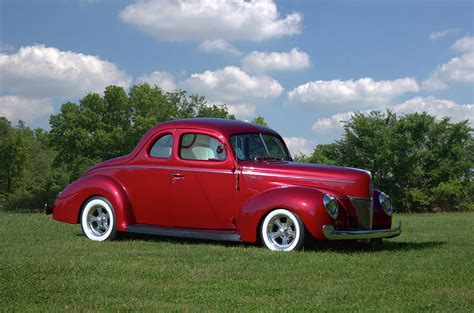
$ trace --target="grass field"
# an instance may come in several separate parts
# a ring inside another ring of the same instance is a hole
[[[219,311],[287,311],[319,310],[330,311],[474,311],[474,214],[445,214],[399,215],[394,220],[402,220],[404,230],[401,236],[370,248],[333,244],[312,245],[302,252],[284,253],[271,252],[261,247],[198,241],[186,241],[144,236],[125,236],[113,242],[95,243],[82,236],[79,226],[59,223],[46,216],[38,214],[14,214],[0,213],[0,310],[51,311],[65,310],[96,311],[204,310]]]

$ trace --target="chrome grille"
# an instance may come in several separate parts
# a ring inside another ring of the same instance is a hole
[[[368,230],[372,229],[373,211],[372,199],[370,198],[366,198],[350,197],[350,198],[356,209],[360,228],[363,229],[368,229]]]

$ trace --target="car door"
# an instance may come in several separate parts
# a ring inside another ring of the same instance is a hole
[[[171,196],[171,215],[174,226],[179,227],[209,229],[235,229],[235,210],[234,203],[235,177],[233,169],[233,161],[229,152],[223,143],[223,139],[214,134],[203,131],[180,129],[176,131],[176,141],[174,146],[176,150],[171,176],[170,192]]]
[[[127,176],[122,180],[126,182],[125,187],[131,201],[134,216],[136,224],[145,224],[163,226],[172,226],[170,212],[170,168],[172,164],[172,159],[174,135],[174,129],[163,131],[157,134],[147,142],[133,163],[129,164],[126,169],[122,170],[120,176]]]

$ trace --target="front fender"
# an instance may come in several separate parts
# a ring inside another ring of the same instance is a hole
[[[323,200],[324,192],[314,188],[308,187],[282,187],[268,190],[254,196],[245,202],[241,209],[238,219],[239,230],[243,241],[251,242],[255,242],[259,231],[260,222],[267,213],[278,208],[283,208],[291,211],[299,216],[306,228],[315,238],[324,239],[322,231],[322,226],[333,222],[323,206]]]
[[[55,203],[53,211],[53,219],[60,221],[73,224],[78,223],[80,214],[82,207],[86,200],[93,196],[102,196],[109,200],[113,206],[117,222],[117,231],[124,231],[127,225],[134,223],[134,219],[131,204],[125,189],[115,178],[104,175],[93,175],[83,177],[72,183],[59,195]]]

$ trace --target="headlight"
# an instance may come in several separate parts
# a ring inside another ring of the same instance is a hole
[[[382,192],[379,195],[379,202],[382,207],[387,215],[391,216],[393,213],[392,203],[390,198],[389,196]]]
[[[336,219],[338,215],[338,203],[334,196],[327,194],[325,194],[323,198],[323,200],[324,206],[326,210],[331,217],[331,218]]]

